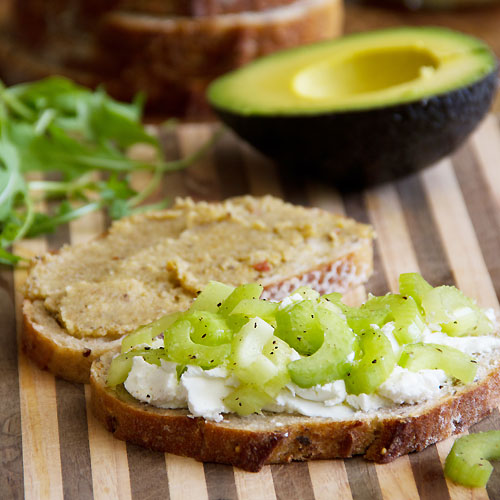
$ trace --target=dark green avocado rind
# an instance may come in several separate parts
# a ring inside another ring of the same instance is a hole
[[[275,160],[289,174],[305,177],[321,177],[344,189],[351,189],[383,182],[410,174],[433,163],[454,151],[476,127],[490,107],[497,87],[498,65],[494,70],[470,85],[416,101],[379,108],[315,114],[293,114],[269,116],[243,115],[214,106],[215,111],[222,121],[258,150]]]

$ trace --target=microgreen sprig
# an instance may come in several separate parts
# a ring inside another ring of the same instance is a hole
[[[218,137],[218,132],[197,151],[179,160],[166,161],[157,137],[148,131],[141,122],[143,99],[140,95],[131,103],[122,103],[111,98],[101,89],[92,91],[61,77],[51,77],[36,82],[7,87],[0,81],[0,264],[15,265],[21,258],[9,251],[10,246],[19,239],[53,232],[57,227],[96,210],[106,209],[111,218],[118,218],[134,213],[163,208],[169,200],[139,207],[158,187],[164,174],[186,168],[204,155]],[[136,144],[148,144],[155,152],[150,161],[137,160],[126,153]],[[131,174],[137,171],[151,172],[151,179],[141,192],[136,192],[131,185]],[[51,199],[52,212],[46,213],[37,210],[37,202]],[[34,174],[42,179],[29,180]]]

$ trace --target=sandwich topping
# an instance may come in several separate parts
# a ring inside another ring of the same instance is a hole
[[[497,323],[493,311],[484,311],[454,287],[444,286],[433,288],[419,274],[409,273],[400,276],[400,293],[379,297],[371,296],[361,307],[349,307],[342,302],[340,294],[321,295],[305,286],[279,303],[258,299],[263,288],[255,283],[234,288],[214,281],[209,284],[186,312],[167,316],[138,330],[124,339],[121,353],[113,359],[107,380],[109,386],[123,385],[127,392],[141,402],[162,408],[187,408],[192,416],[220,422],[228,412],[243,416],[262,412],[289,413],[343,420],[358,413],[421,403],[454,393],[460,385],[468,384],[481,377],[494,361],[491,352],[500,348],[500,337],[496,336]]]

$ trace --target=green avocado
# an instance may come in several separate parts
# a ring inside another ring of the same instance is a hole
[[[458,32],[436,27],[403,27],[356,34],[272,54],[215,80],[208,90],[208,99],[218,116],[238,134],[262,152],[273,158],[290,173],[310,176],[316,174],[344,187],[359,187],[399,177],[424,167],[453,151],[471,132],[490,107],[496,89],[497,75],[497,61],[491,50],[480,40]]]

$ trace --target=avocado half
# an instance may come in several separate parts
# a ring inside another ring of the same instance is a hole
[[[357,188],[397,178],[425,167],[453,151],[471,132],[489,109],[497,87],[497,60],[492,51],[480,40],[458,32],[436,27],[403,27],[362,33],[272,54],[215,80],[208,90],[208,100],[219,117],[240,136],[291,173],[301,176],[320,176],[343,188]]]

